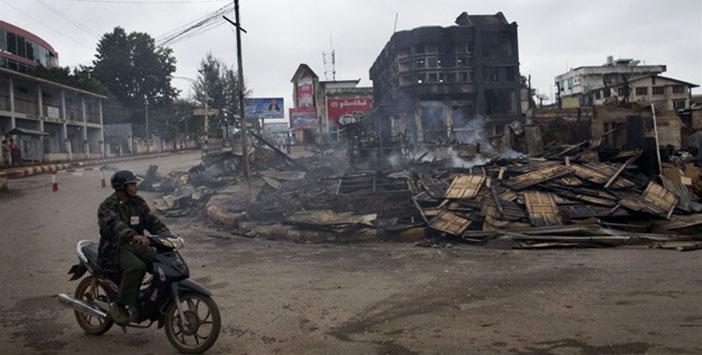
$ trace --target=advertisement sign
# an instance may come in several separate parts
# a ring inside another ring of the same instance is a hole
[[[303,78],[298,82],[297,86],[298,94],[297,92],[298,100],[298,107],[314,107],[314,89],[313,82],[311,78]]]
[[[327,103],[328,119],[337,124],[346,124],[360,120],[372,107],[372,99],[369,97],[341,97],[337,98],[328,98]]]
[[[311,129],[316,128],[317,122],[317,113],[315,107],[305,107],[301,108],[290,108],[290,116],[291,128],[296,130],[303,129]]]
[[[244,101],[246,118],[266,119],[267,118],[284,118],[284,98],[249,98]]]

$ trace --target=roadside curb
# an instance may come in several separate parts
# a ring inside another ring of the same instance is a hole
[[[53,164],[47,164],[36,166],[21,168],[12,168],[4,171],[0,171],[0,189],[2,189],[2,175],[5,175],[5,179],[16,179],[44,173],[55,173],[61,170],[65,170],[68,172],[73,172],[77,168],[81,168],[85,171],[89,171],[94,170],[92,166],[96,165],[112,163],[126,161],[143,159],[159,157],[174,154],[178,154],[192,150],[180,150],[182,151],[167,152],[145,155],[139,155],[114,158],[109,158],[69,163]]]

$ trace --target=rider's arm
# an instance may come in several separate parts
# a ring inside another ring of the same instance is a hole
[[[101,230],[107,231],[106,236],[113,243],[118,245],[131,242],[133,237],[138,234],[133,229],[120,220],[118,212],[118,207],[116,203],[109,201],[105,201],[100,206],[98,210],[98,222]]]
[[[143,223],[144,227],[152,234],[157,234],[170,231],[169,230],[166,225],[151,211],[146,202],[142,198],[137,196],[138,200],[138,206]]]

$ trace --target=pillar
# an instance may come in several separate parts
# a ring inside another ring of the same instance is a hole
[[[11,129],[17,128],[16,127],[15,107],[14,92],[14,81],[12,77],[10,77],[9,80],[9,100],[10,104],[11,120]]]
[[[81,110],[83,125],[83,144],[85,155],[86,153],[86,158],[89,158],[90,154],[90,145],[88,139],[87,115],[86,109],[85,96],[81,95]]]
[[[106,148],[104,131],[103,110],[102,103],[102,99],[98,99],[99,118],[100,122],[100,136],[102,144],[101,143],[102,151],[102,156],[105,157],[107,153]]]

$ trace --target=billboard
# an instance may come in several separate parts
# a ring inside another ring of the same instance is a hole
[[[244,101],[245,109],[245,114],[247,118],[265,119],[268,118],[284,118],[284,98],[249,98]]]
[[[314,107],[314,89],[313,80],[310,78],[303,78],[298,82],[297,87],[297,98],[299,107]]]
[[[291,129],[311,129],[316,128],[317,124],[317,112],[315,107],[303,107],[299,108],[292,108],[289,110],[290,116]]]
[[[372,99],[369,97],[338,97],[336,98],[328,98],[327,103],[327,111],[329,120],[337,124],[344,124],[353,121],[359,117],[363,117],[372,107]]]

